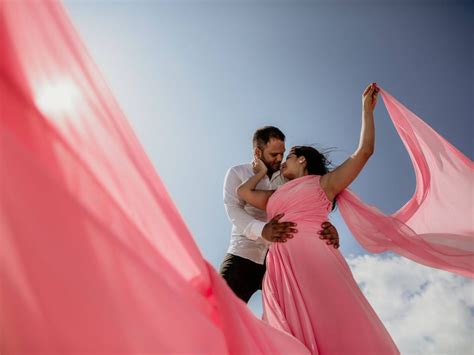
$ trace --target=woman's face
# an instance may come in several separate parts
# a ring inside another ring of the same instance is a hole
[[[294,152],[290,151],[290,152],[285,161],[282,165],[281,167],[281,171],[283,175],[286,179],[291,180],[297,177],[300,169],[300,165],[298,161],[298,158]]]

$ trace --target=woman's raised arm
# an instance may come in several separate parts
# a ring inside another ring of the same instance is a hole
[[[377,100],[377,96],[379,89],[374,82],[365,89],[362,98],[362,124],[359,145],[355,152],[345,161],[335,169],[321,178],[321,185],[330,200],[333,200],[336,195],[352,183],[365,165],[374,151],[375,141],[374,115],[373,113]]]

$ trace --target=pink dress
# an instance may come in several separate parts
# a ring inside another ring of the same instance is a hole
[[[284,219],[293,221],[298,224],[298,232],[293,239],[285,243],[273,243],[267,256],[267,271],[263,281],[264,319],[271,325],[296,337],[314,354],[399,354],[398,350],[386,329],[362,293],[352,275],[350,268],[339,250],[329,246],[317,237],[317,233],[321,228],[321,223],[325,221],[332,207],[320,185],[320,176],[309,175],[288,182],[276,191],[270,199],[267,206],[268,218],[280,213],[285,213]]]
[[[203,257],[179,212],[59,1],[0,1],[0,351],[2,355],[31,353],[60,354],[309,354],[308,350],[297,338],[301,339],[315,352],[337,354],[340,348],[376,355],[396,350],[380,322],[361,294],[339,252],[321,242],[312,231],[328,213],[329,205],[313,177],[292,181],[277,192],[270,203],[271,212],[280,210],[298,214],[300,234],[285,246],[276,246],[271,250],[268,276],[265,282],[266,314],[271,324],[295,333],[296,338],[255,317],[245,304],[235,296],[221,277]],[[472,223],[473,163],[389,94],[381,89],[381,94],[391,118],[412,159],[416,174],[416,195],[394,215],[384,215],[374,207],[366,205],[347,189],[338,196],[339,211],[356,239],[370,252],[392,251],[420,263],[474,278],[474,229]]]

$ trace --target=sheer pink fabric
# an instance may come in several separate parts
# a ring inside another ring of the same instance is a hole
[[[300,342],[256,319],[243,303],[234,296],[223,281],[202,257],[182,219],[110,92],[59,4],[55,2],[1,1],[0,6],[0,258],[0,347],[5,354],[34,352],[53,353],[227,353],[308,353]],[[375,252],[389,249],[390,244],[375,232],[375,226],[368,227],[369,236],[362,240],[357,218],[345,217],[361,243]],[[458,237],[452,245],[440,240],[435,247],[463,252],[472,244],[458,246]],[[348,192],[340,201],[341,210],[359,204]],[[410,206],[407,213],[400,212],[399,218],[414,215]],[[417,204],[427,200],[417,196]],[[420,255],[424,245],[417,245]]]
[[[111,94],[73,29],[62,7],[56,2],[1,1],[0,6],[0,244],[0,349],[2,354],[44,353],[51,354],[84,353],[88,354],[229,353],[307,353],[306,349],[295,339],[273,328],[255,317],[242,301],[236,298],[220,276],[204,260],[178,212]]]
[[[385,215],[375,207],[364,204],[354,193],[347,189],[338,196],[338,204],[341,214],[352,233],[367,250],[375,253],[391,251],[428,266],[450,271],[474,279],[474,218],[473,201],[474,163],[460,152],[418,117],[385,91],[381,90],[381,94],[390,116],[411,158],[416,173],[416,191],[412,198],[398,211],[392,215]]]

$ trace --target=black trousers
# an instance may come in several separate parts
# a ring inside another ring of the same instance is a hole
[[[259,264],[247,259],[231,254],[226,254],[226,255],[220,267],[220,274],[226,281],[229,286],[238,297],[247,303],[253,294],[258,290],[262,290],[262,283],[264,274],[267,266]]]

